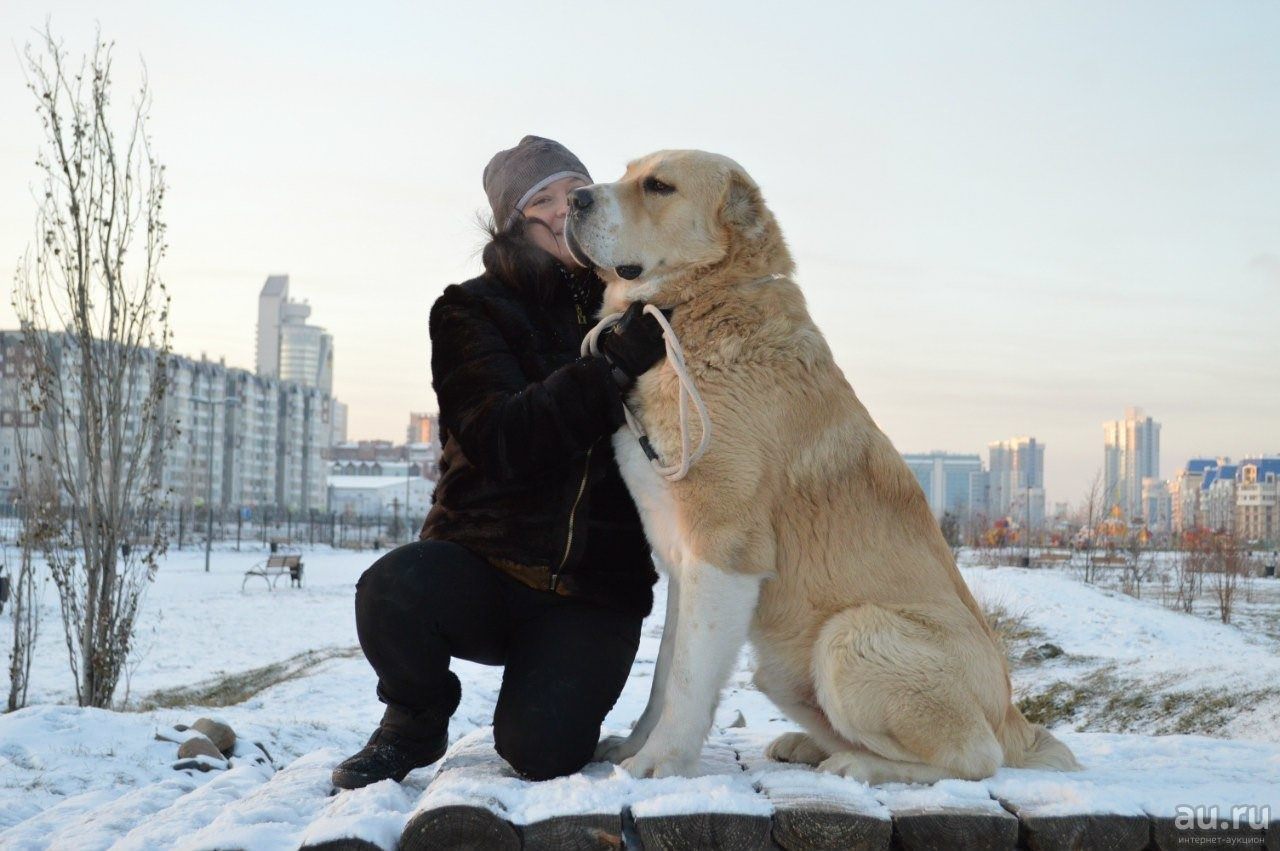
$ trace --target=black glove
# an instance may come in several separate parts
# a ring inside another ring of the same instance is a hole
[[[628,383],[642,375],[665,357],[666,351],[662,328],[654,317],[644,313],[645,303],[633,302],[626,311],[619,322],[601,334],[597,342],[597,347],[617,372],[621,372]],[[669,316],[669,311],[663,314]]]

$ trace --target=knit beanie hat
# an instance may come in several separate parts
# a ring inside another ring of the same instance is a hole
[[[555,181],[568,177],[577,177],[589,184],[593,182],[586,168],[576,156],[558,142],[528,134],[513,148],[501,151],[494,155],[483,171],[483,185],[491,206],[495,223],[501,231],[508,228],[527,203],[539,191]]]

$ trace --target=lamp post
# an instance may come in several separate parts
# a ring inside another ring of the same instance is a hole
[[[195,404],[210,404],[207,448],[208,454],[207,494],[206,499],[207,525],[205,564],[204,569],[206,573],[210,572],[211,548],[213,529],[213,452],[214,420],[216,409],[216,405],[219,401],[225,405],[235,404],[237,400],[232,397],[218,399],[192,396],[188,399]]]

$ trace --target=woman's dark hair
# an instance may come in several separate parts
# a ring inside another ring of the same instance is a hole
[[[518,216],[506,230],[499,230],[492,221],[483,221],[481,225],[490,238],[480,255],[486,271],[510,287],[535,298],[538,302],[549,302],[563,284],[564,276],[568,275],[598,284],[594,271],[589,269],[566,270],[556,258],[543,250],[530,237],[529,229],[548,227],[539,221]]]
[[[508,228],[500,231],[492,221],[482,224],[490,239],[481,252],[485,270],[511,287],[544,301],[551,297],[559,280],[556,259],[535,244],[530,237],[529,228],[546,225],[517,216]]]

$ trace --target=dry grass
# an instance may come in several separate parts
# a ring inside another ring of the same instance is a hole
[[[133,708],[140,711],[189,706],[218,707],[238,704],[275,685],[306,676],[319,664],[334,658],[351,658],[360,654],[358,646],[304,652],[279,662],[237,673],[222,675],[187,686],[157,691],[141,699]]]
[[[1045,639],[1045,634],[1040,630],[1029,625],[1025,613],[1014,610],[1005,600],[978,598],[979,607],[993,632],[1011,663],[1020,659],[1020,646]]]

